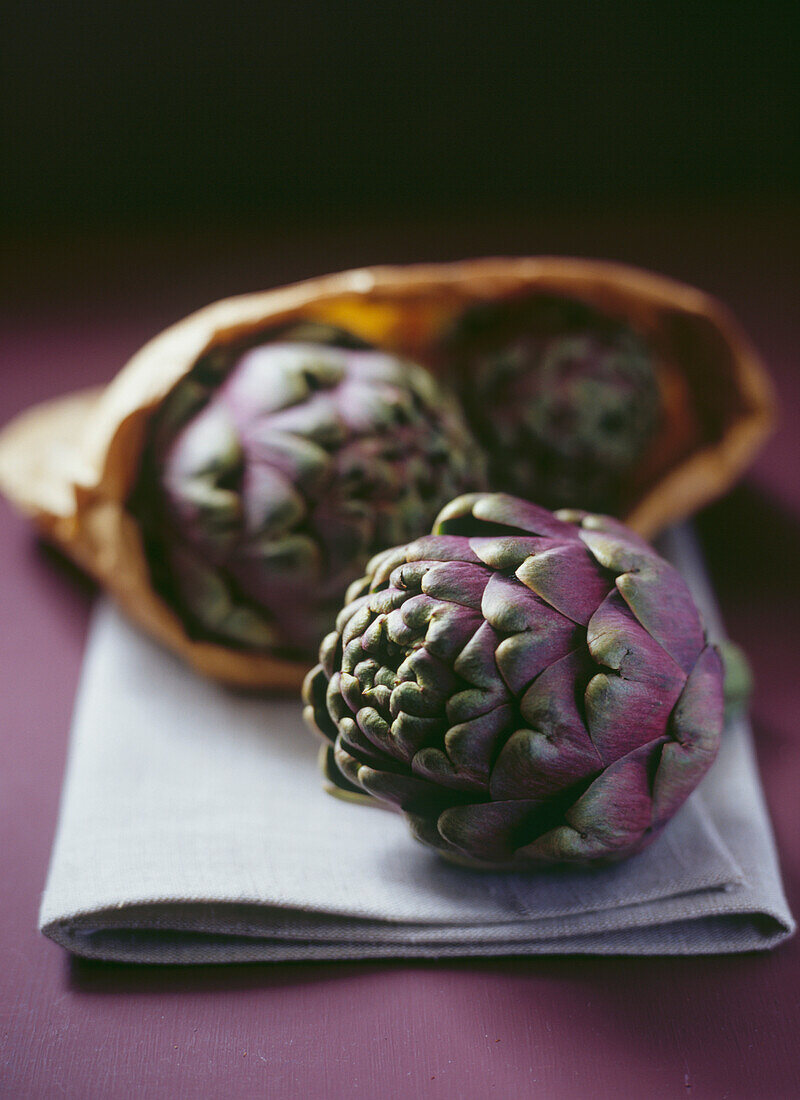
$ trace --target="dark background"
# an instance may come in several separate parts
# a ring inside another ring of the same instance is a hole
[[[66,4],[13,0],[4,17],[7,69],[3,101],[0,217],[6,230],[58,232],[104,228],[298,224],[482,214],[512,209],[520,218],[544,209],[630,207],[727,201],[784,202],[798,195],[799,41],[788,4],[593,0],[565,3],[389,0],[307,0],[249,5],[217,2]]]

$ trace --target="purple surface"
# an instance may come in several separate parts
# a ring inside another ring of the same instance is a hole
[[[557,959],[469,963],[146,968],[74,962],[35,931],[36,916],[55,824],[71,711],[88,620],[91,587],[33,541],[25,522],[0,503],[0,589],[2,608],[0,814],[0,1096],[7,1097],[253,1096],[510,1097],[787,1097],[800,1095],[800,937],[770,955],[701,959]],[[791,905],[800,912],[800,681],[796,669],[800,616],[800,435],[791,410],[800,407],[800,371],[797,366],[796,220],[780,212],[737,220],[722,213],[700,219],[614,220],[407,228],[303,240],[226,241],[114,242],[20,253],[14,285],[17,307],[7,324],[0,401],[0,422],[31,402],[105,379],[160,326],[216,296],[351,264],[508,251],[571,251],[637,261],[700,284],[723,295],[741,317],[774,369],[786,412],[784,430],[768,448],[745,487],[702,517],[701,531],[730,632],[748,648],[758,677],[754,716],[758,753]]]

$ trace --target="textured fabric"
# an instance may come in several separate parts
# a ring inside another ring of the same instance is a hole
[[[75,714],[72,745],[58,833],[40,917],[42,931],[72,952],[93,958],[168,963],[565,953],[690,954],[771,948],[793,932],[794,924],[786,904],[746,723],[738,721],[727,728],[718,760],[703,783],[650,849],[618,866],[588,870],[554,869],[517,875],[476,873],[449,866],[412,840],[400,815],[331,798],[320,787],[315,745],[302,726],[298,700],[262,700],[205,683],[122,620],[105,601],[96,610]],[[691,536],[684,530],[671,533],[661,548],[689,579],[712,636],[721,634],[716,612]]]

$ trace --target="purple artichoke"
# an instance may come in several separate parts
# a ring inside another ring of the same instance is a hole
[[[470,426],[489,454],[492,487],[534,499],[550,507],[577,506],[618,512],[626,477],[641,459],[659,421],[660,395],[652,356],[635,331],[573,299],[543,296],[476,306],[462,317],[449,338],[445,353]]]
[[[646,543],[614,519],[575,511],[551,512],[504,494],[470,494],[455,500],[440,513],[433,534],[374,557],[363,580],[355,583],[304,687],[307,722],[329,742],[325,766],[332,783],[400,807],[417,838],[459,864],[515,869],[538,864],[621,859],[649,844],[702,778],[716,756],[723,723],[723,672],[718,651],[707,643],[699,614],[683,578]]]
[[[330,332],[306,326],[302,332],[284,333],[278,340],[241,350],[212,352],[175,388],[155,419],[132,508],[140,518],[156,589],[178,610],[191,636],[245,649],[282,651],[288,655],[314,653],[339,608],[347,585],[361,574],[369,558],[379,549],[408,539],[427,529],[441,506],[455,493],[484,486],[485,463],[455,403],[424,369],[364,346],[336,346],[311,339]]]

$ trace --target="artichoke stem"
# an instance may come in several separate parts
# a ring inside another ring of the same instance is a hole
[[[753,688],[753,676],[751,667],[743,650],[733,642],[727,640],[717,644],[724,669],[724,711],[726,724],[745,713],[748,709]]]

